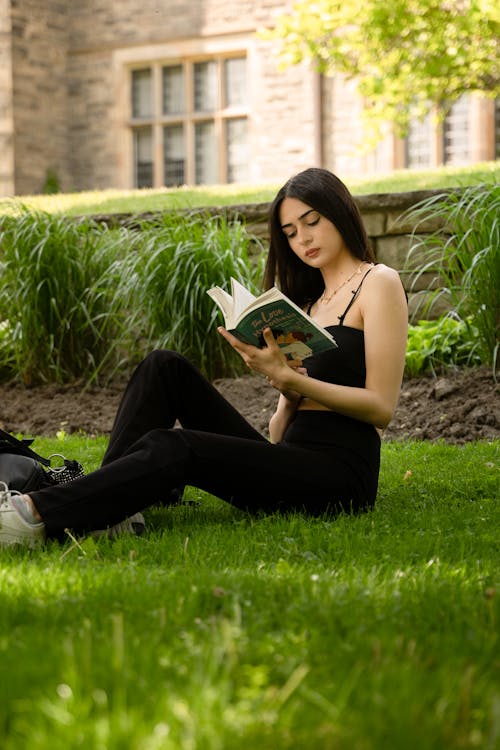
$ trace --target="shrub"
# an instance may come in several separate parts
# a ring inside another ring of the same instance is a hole
[[[406,374],[412,377],[424,373],[441,371],[450,366],[465,366],[478,365],[481,361],[478,353],[479,331],[467,321],[456,320],[447,315],[435,321],[422,320],[416,325],[409,326],[406,359]]]
[[[500,321],[500,184],[467,187],[463,191],[443,194],[425,200],[410,212],[410,217],[417,222],[415,234],[422,222],[431,219],[443,227],[429,235],[415,238],[410,253],[425,251],[432,259],[421,267],[419,275],[431,269],[437,271],[440,286],[431,300],[431,306],[438,295],[445,295],[451,303],[451,317],[463,321],[477,332],[477,353],[483,363],[492,365],[495,370],[498,351],[498,337]]]

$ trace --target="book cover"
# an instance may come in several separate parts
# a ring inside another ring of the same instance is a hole
[[[269,327],[282,351],[289,360],[301,360],[337,346],[333,337],[323,328],[317,324],[291,300],[275,287],[265,292],[257,298],[235,280],[231,279],[233,295],[229,294],[219,287],[207,291],[223,312],[226,328],[243,342],[261,347],[264,345],[263,330]]]

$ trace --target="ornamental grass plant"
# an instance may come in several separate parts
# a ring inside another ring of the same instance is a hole
[[[33,213],[26,210],[20,217],[3,219],[0,237],[0,269],[2,280],[0,288],[0,318],[3,328],[0,349],[2,365],[28,385],[43,381],[62,382],[78,378],[92,381],[105,369],[114,372],[125,349],[134,315],[122,293],[120,257],[124,250],[124,233],[119,231],[109,231],[89,219],[78,223],[44,213]],[[127,320],[123,313],[128,309]]]
[[[213,285],[228,286],[231,275],[255,291],[262,272],[262,254],[251,252],[258,248],[258,242],[248,234],[240,222],[200,216],[166,216],[135,228],[110,229],[91,220],[76,221],[61,217],[26,210],[21,216],[3,218],[0,236],[0,377],[16,377],[29,385],[45,381],[66,382],[76,379],[105,382],[113,378],[118,371],[130,372],[133,366],[155,346],[175,349],[190,357],[210,379],[242,373],[243,367],[239,358],[216,333],[217,309],[205,291]]]
[[[450,308],[449,316],[461,322],[470,329],[471,358],[477,355],[483,364],[489,364],[496,371],[499,347],[500,317],[500,183],[466,187],[462,191],[439,194],[422,202],[409,212],[409,216],[415,223],[414,235],[409,260],[416,254],[430,260],[419,263],[419,271],[415,275],[415,279],[428,272],[436,273],[439,287],[430,298],[430,308],[440,296],[446,299]],[[439,229],[429,234],[418,235],[420,225],[429,220],[439,225]]]
[[[244,369],[240,358],[216,332],[217,323],[223,323],[216,307],[206,291],[215,284],[230,290],[230,276],[234,277],[253,292],[257,292],[263,271],[263,254],[259,242],[248,233],[241,222],[220,217],[194,215],[181,217],[165,213],[155,221],[142,223],[138,231],[137,252],[128,258],[124,279],[127,292],[141,308],[143,345],[147,350],[154,348],[168,348],[180,352],[195,363],[209,379],[240,374]]]

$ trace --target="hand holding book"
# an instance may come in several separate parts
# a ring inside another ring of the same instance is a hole
[[[316,323],[298,306],[275,287],[256,297],[237,281],[231,277],[231,295],[219,287],[213,287],[207,292],[223,312],[226,329],[242,342],[260,347],[264,345],[262,333],[265,328],[270,328],[278,345],[288,360],[300,360],[337,346],[333,337],[323,328]]]

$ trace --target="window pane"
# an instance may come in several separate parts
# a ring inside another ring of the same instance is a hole
[[[215,127],[213,121],[209,122],[197,123],[195,127],[195,178],[196,184],[213,184],[218,182],[218,160],[217,145],[215,137]]]
[[[462,164],[467,163],[469,154],[469,102],[467,96],[463,96],[453,104],[444,121],[443,135],[444,141],[443,147],[445,164]]]
[[[227,160],[227,182],[245,182],[248,178],[248,162],[247,139],[247,122],[246,118],[239,118],[226,121],[226,138]]]
[[[225,85],[225,107],[236,106],[240,106],[245,104],[246,90],[246,58],[235,58],[226,60],[224,65],[225,71],[224,81]]]
[[[134,148],[134,186],[140,188],[153,186],[153,161],[152,132],[151,128],[142,128],[133,130]]]
[[[170,187],[177,186],[185,184],[185,149],[183,127],[182,125],[177,125],[164,128],[164,185]]]
[[[429,167],[432,163],[434,130],[431,116],[427,115],[423,120],[415,120],[411,121],[406,141],[406,166],[410,168]]]
[[[133,117],[150,117],[152,114],[152,77],[150,68],[141,70],[132,71],[132,113]]]
[[[184,98],[184,86],[183,69],[181,65],[163,67],[163,114],[177,114],[185,111]]]
[[[217,64],[213,61],[197,63],[194,66],[194,110],[198,112],[210,112],[215,110],[217,105]]]

